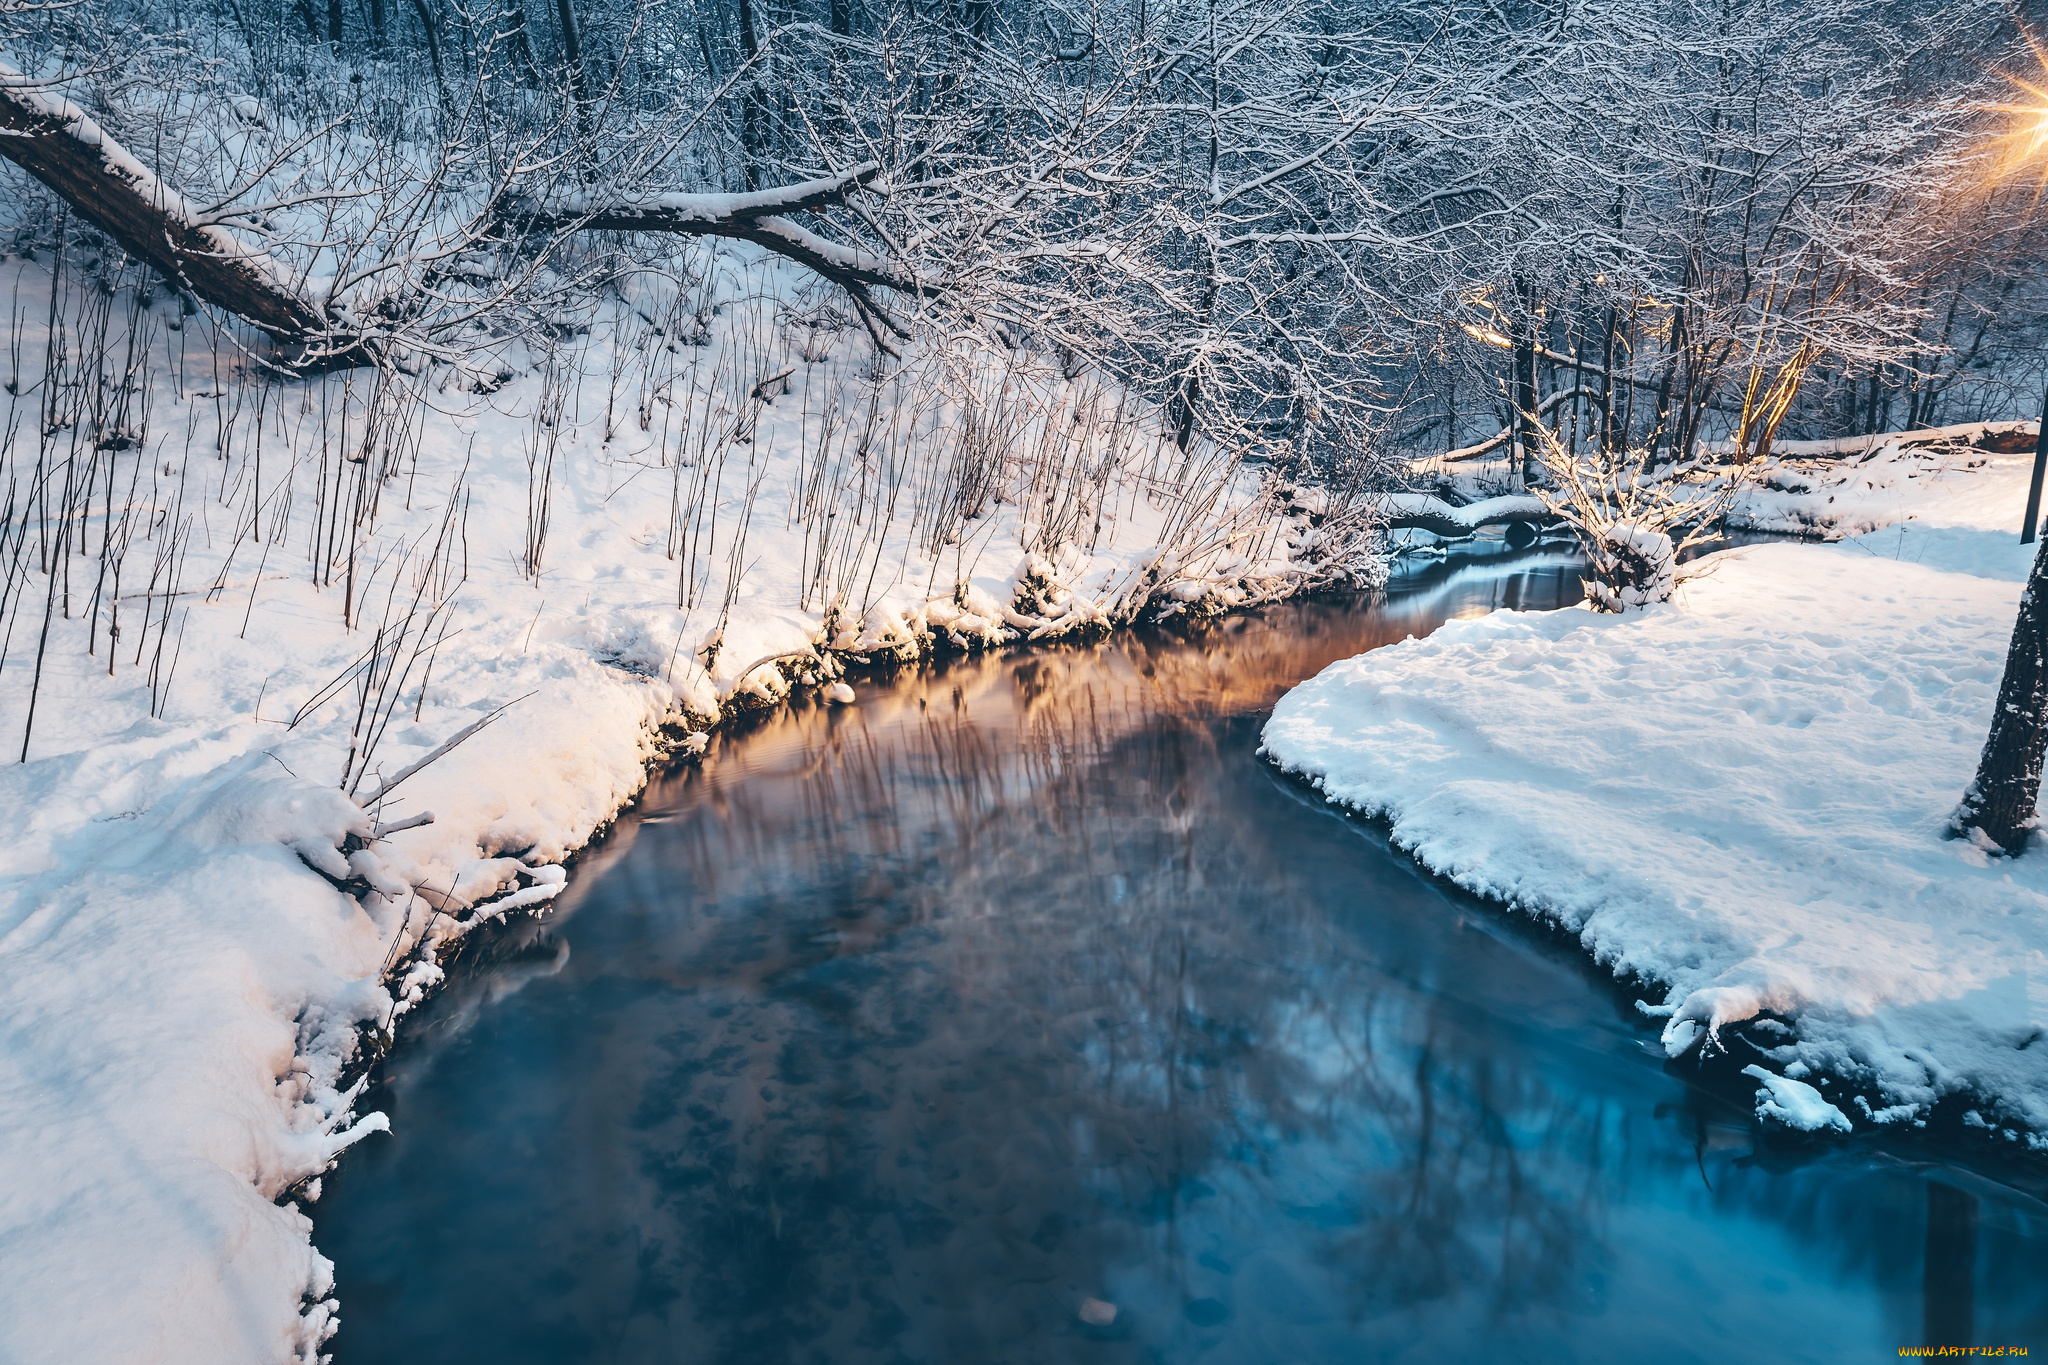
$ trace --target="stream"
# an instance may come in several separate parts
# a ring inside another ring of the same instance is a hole
[[[904,1362],[1877,1361],[1917,1343],[2048,1345],[2048,1209],[2012,1171],[1868,1135],[1827,1143],[1758,1132],[1744,1097],[1663,1059],[1652,1021],[1572,944],[1424,875],[1376,828],[1338,814],[1257,756],[1259,728],[1279,694],[1332,661],[1498,607],[1552,608],[1579,598],[1575,560],[1542,552],[1472,554],[1404,572],[1383,596],[1287,604],[1186,632],[1143,630],[1095,644],[956,661],[860,685],[852,706],[798,705],[715,741],[704,762],[666,775],[575,870],[555,913],[477,935],[440,993],[411,1018],[363,1104],[389,1112],[394,1129],[349,1153],[315,1209],[315,1243],[338,1267],[336,1361],[898,1364]]]

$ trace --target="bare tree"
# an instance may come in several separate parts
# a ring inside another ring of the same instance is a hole
[[[459,356],[482,332],[513,333],[622,259],[659,257],[677,234],[747,240],[840,286],[879,348],[966,331],[1105,373],[1168,408],[1182,449],[1203,439],[1324,476],[1385,470],[1375,456],[1419,405],[1456,450],[1462,426],[1490,418],[1526,470],[1539,456],[1536,429],[1683,462],[1702,440],[1766,449],[1816,376],[1922,366],[1959,328],[1930,329],[1938,295],[1923,263],[1949,244],[1955,139],[1977,87],[1952,65],[2012,38],[2010,22],[1990,0],[1744,0],[1706,10],[1651,0],[1494,5],[1334,0],[1156,0],[1142,7],[973,5],[681,10],[633,0],[554,5],[554,33],[528,28],[525,8],[464,12],[444,53],[435,16],[304,42],[234,21],[213,61],[266,98],[199,87],[126,115],[118,94],[78,80],[8,78],[0,114],[25,134],[0,146],[92,221],[195,295],[323,358],[369,353]],[[149,31],[154,11],[135,0],[125,42],[188,53],[191,37]],[[66,41],[24,31],[39,71],[64,70]],[[170,107],[254,109],[223,133]],[[157,85],[187,80],[184,60],[151,69]]]
[[[1676,585],[1679,562],[1686,551],[1721,539],[1728,511],[1760,463],[1721,465],[1699,458],[1680,464],[1659,464],[1650,448],[1612,449],[1600,445],[1578,452],[1549,432],[1539,428],[1542,466],[1547,478],[1536,486],[1535,496],[1548,511],[1572,531],[1588,561],[1584,579],[1589,603],[1598,611],[1617,612],[1666,600]]]
[[[1951,831],[1963,837],[1979,836],[2012,857],[2021,854],[2039,820],[2037,811],[2044,760],[2048,755],[2048,539],[2036,553],[2020,603],[1988,732],[1975,777],[1951,820]]]

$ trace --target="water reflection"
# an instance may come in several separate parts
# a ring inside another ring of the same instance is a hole
[[[1942,1182],[1930,1181],[1927,1185],[1927,1217],[1923,1284],[1924,1324],[1921,1344],[1936,1345],[1972,1342],[1978,1200],[1969,1193]]]
[[[1928,1173],[1857,1149],[1794,1162],[1758,1163],[1745,1117],[1668,1075],[1612,993],[1569,952],[1447,892],[1256,760],[1257,727],[1277,693],[1330,660],[1418,632],[1475,605],[1552,605],[1577,594],[1569,560],[1439,566],[1402,583],[1384,607],[1319,603],[1221,623],[1199,640],[1155,636],[949,668],[867,691],[859,706],[777,717],[649,793],[644,812],[581,869],[557,919],[502,935],[461,976],[385,1069],[396,1138],[350,1158],[319,1214],[318,1244],[337,1261],[344,1309],[338,1360],[884,1361],[1542,1359],[1852,1359],[1953,1330],[2024,1342],[2048,1320],[2048,1297],[2032,1277],[2048,1228],[2031,1202],[1963,1172]],[[1113,1322],[1083,1320],[1086,1299],[1116,1305]]]

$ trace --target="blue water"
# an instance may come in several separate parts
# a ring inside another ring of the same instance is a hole
[[[338,1264],[341,1362],[823,1362],[1878,1361],[1920,1342],[2048,1345],[2048,1208],[2023,1190],[2036,1176],[1868,1138],[1813,1146],[1757,1131],[1737,1089],[1665,1061],[1628,999],[1573,948],[1420,875],[1375,829],[1337,816],[1255,756],[1260,724],[1281,690],[1327,662],[1499,604],[1548,607],[1577,597],[1569,564],[1542,557],[1441,566],[1399,582],[1387,600],[1290,605],[1185,638],[1162,634],[956,665],[863,687],[857,705],[776,716],[664,781],[576,873],[556,914],[480,938],[381,1069],[374,1095],[395,1129],[350,1153],[316,1212],[316,1244]]]

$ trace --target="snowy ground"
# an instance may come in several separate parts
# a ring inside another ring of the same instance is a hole
[[[789,278],[726,249],[683,280],[636,278],[549,355],[511,353],[504,376],[429,372],[422,401],[374,416],[361,372],[261,390],[167,300],[135,314],[119,295],[111,347],[88,348],[98,294],[76,289],[59,301],[76,319],[54,375],[36,375],[50,280],[43,264],[10,265],[27,360],[15,361],[7,476],[57,510],[9,499],[0,736],[26,760],[0,770],[10,834],[0,860],[0,1361],[264,1362],[313,1358],[335,1323],[332,1278],[303,1210],[337,1152],[385,1125],[355,1110],[350,1065],[439,974],[419,948],[560,889],[563,863],[638,791],[665,729],[695,746],[722,712],[787,696],[783,670],[756,662],[792,650],[812,683],[829,683],[843,658],[1050,636],[1128,615],[1140,601],[1229,605],[1294,591],[1320,570],[1308,518],[1226,463],[1183,458],[1112,392],[986,353],[913,357],[902,382],[877,386],[865,338],[797,308]],[[378,802],[368,795],[449,737],[505,705],[504,717]],[[144,357],[138,393],[87,370],[110,354],[116,368]],[[378,828],[431,811],[434,823],[380,836]]]
[[[2009,861],[1942,834],[1978,758],[2031,550],[2017,543],[2031,457],[1881,452],[1869,458],[1782,472],[1748,504],[1757,525],[1853,533],[1836,545],[1772,543],[1724,551],[1696,563],[1671,603],[1623,615],[1501,612],[1332,666],[1285,697],[1264,733],[1266,752],[1341,803],[1389,822],[1396,843],[1459,884],[1564,926],[1617,975],[1650,983],[1646,1011],[1664,1017],[1667,1051],[1726,1047],[1756,1068],[1760,1113],[1807,1130],[1921,1123],[1938,1097],[1962,1095],[1968,1121],[2041,1146],[2048,1124],[2048,847]]]

